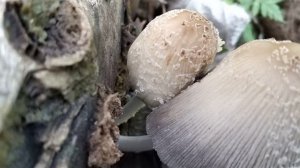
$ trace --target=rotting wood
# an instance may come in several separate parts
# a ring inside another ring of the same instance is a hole
[[[2,70],[0,74],[0,105],[1,109],[0,116],[0,146],[1,150],[0,154],[0,167],[28,168],[35,167],[42,168],[51,167],[55,168],[74,167],[82,168],[87,166],[88,140],[89,129],[94,122],[96,100],[92,95],[96,90],[96,84],[101,84],[113,91],[117,73],[117,63],[120,56],[120,43],[123,1],[87,0],[64,0],[76,6],[82,17],[86,17],[85,21],[81,20],[79,24],[83,22],[87,29],[92,28],[90,32],[86,31],[86,37],[91,40],[88,45],[84,45],[73,50],[68,50],[64,53],[60,53],[61,50],[55,50],[56,56],[50,58],[47,54],[50,49],[39,50],[38,55],[40,59],[35,59],[38,57],[28,57],[27,53],[34,54],[36,49],[36,44],[28,49],[26,45],[21,45],[25,50],[18,48],[12,44],[12,39],[20,37],[26,40],[26,36],[21,36],[22,32],[15,36],[9,36],[6,28],[0,23],[0,66]],[[4,17],[4,11],[7,11],[7,2],[14,2],[10,0],[0,1],[0,20],[3,24]],[[55,136],[60,129],[60,138],[50,138]],[[55,76],[59,79],[65,79],[66,75],[68,80],[55,80]],[[73,57],[73,60],[69,61],[68,57]],[[83,51],[76,55],[76,51]],[[11,139],[16,137],[19,141]],[[15,31],[14,28],[9,31]],[[92,38],[88,37],[90,33]]]
[[[91,134],[91,138],[89,144],[90,153],[88,163],[89,167],[107,167],[111,165],[116,163],[120,158],[122,154],[116,145],[116,141],[117,141],[120,134],[119,129],[114,120],[115,117],[112,115],[119,115],[122,110],[121,106],[121,102],[117,94],[112,94],[98,93],[98,102],[97,104],[99,113],[97,113],[95,127],[93,133]]]

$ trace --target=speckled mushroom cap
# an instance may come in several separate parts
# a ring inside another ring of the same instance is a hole
[[[241,168],[298,167],[300,155],[300,44],[293,43],[288,41],[278,42],[274,40],[258,40],[246,44],[233,51],[216,69],[199,82],[194,84],[190,87],[167,103],[158,108],[147,117],[147,132],[152,138],[154,147],[162,161],[166,163],[173,168],[226,168]]]
[[[128,55],[128,67],[131,84],[136,91],[139,97],[143,99],[151,108],[163,103],[177,94],[189,83],[193,81],[197,74],[204,70],[207,66],[213,62],[216,53],[219,46],[219,37],[217,31],[209,21],[198,13],[187,10],[172,10],[152,20],[137,38],[130,48]]]

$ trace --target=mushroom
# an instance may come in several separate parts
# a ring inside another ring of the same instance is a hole
[[[167,103],[154,110],[147,118],[147,132],[152,137],[153,145],[162,161],[172,168],[189,168],[212,167],[219,168],[228,167],[232,168],[239,167],[300,167],[300,88],[300,45],[289,41],[278,41],[271,40],[257,40],[246,44],[233,51],[216,69],[205,77],[201,81],[194,84]]]
[[[212,63],[217,51],[222,44],[217,31],[212,24],[212,23],[202,16],[199,13],[187,10],[173,10],[159,16],[152,20],[136,39],[130,48],[128,54],[128,59],[127,63],[129,71],[129,76],[131,84],[137,93],[137,96],[142,99],[150,107],[156,107],[170,99],[176,95],[189,84],[194,81],[195,77],[206,69],[208,65]]]
[[[185,10],[173,10],[159,16],[150,22],[137,38],[131,46],[128,53],[128,59],[127,63],[129,71],[129,76],[131,83],[137,94],[137,96],[131,99],[124,107],[123,114],[116,119],[116,123],[119,125],[126,122],[140,110],[146,107],[154,108],[170,99],[176,95],[189,84],[193,82],[196,76],[204,72],[213,61],[216,53],[220,49],[223,42],[219,37],[218,32],[214,27],[211,22],[196,12]],[[132,137],[120,136],[119,143],[119,148],[123,151],[138,152],[151,150],[152,146],[151,137],[147,136],[136,136]]]

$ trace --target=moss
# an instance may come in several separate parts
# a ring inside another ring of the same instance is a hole
[[[66,93],[63,93],[64,97],[71,102],[78,98],[83,94],[81,93],[88,93],[93,94],[96,90],[97,71],[97,67],[98,68],[96,63],[95,58],[91,57],[91,53],[88,53],[83,61],[73,66],[67,68],[66,71],[67,72],[71,75],[74,80],[73,85],[70,86],[66,91]]]
[[[9,161],[10,156],[9,155],[10,151],[11,151],[22,143],[24,139],[23,138],[16,130],[12,129],[8,129],[0,133],[0,167],[7,167],[10,163],[10,159]]]
[[[3,130],[0,134],[0,167],[6,167],[9,163],[9,155],[10,151],[21,144],[22,144],[23,140],[24,140],[23,137],[20,132],[21,119],[22,113],[23,115],[26,110],[26,108],[23,95],[22,95],[18,97],[20,97],[16,102],[16,104],[8,115],[5,121],[4,122],[4,126]]]
[[[27,28],[30,33],[32,33],[33,37],[38,41],[42,43],[46,41],[47,35],[45,29],[49,23],[50,19],[54,16],[61,2],[60,0],[42,0],[44,1],[38,0],[27,0],[23,5],[22,3],[21,12],[21,17]]]

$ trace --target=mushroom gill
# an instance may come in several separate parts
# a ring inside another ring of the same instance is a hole
[[[154,147],[162,161],[172,168],[199,168],[204,167],[219,168],[228,167],[232,168],[275,167],[300,167],[300,161],[300,54],[300,45],[287,41],[277,41],[272,40],[258,40],[245,44],[234,51],[212,72],[199,82],[193,85],[174,98],[151,113],[147,119],[147,132],[152,138]]]

